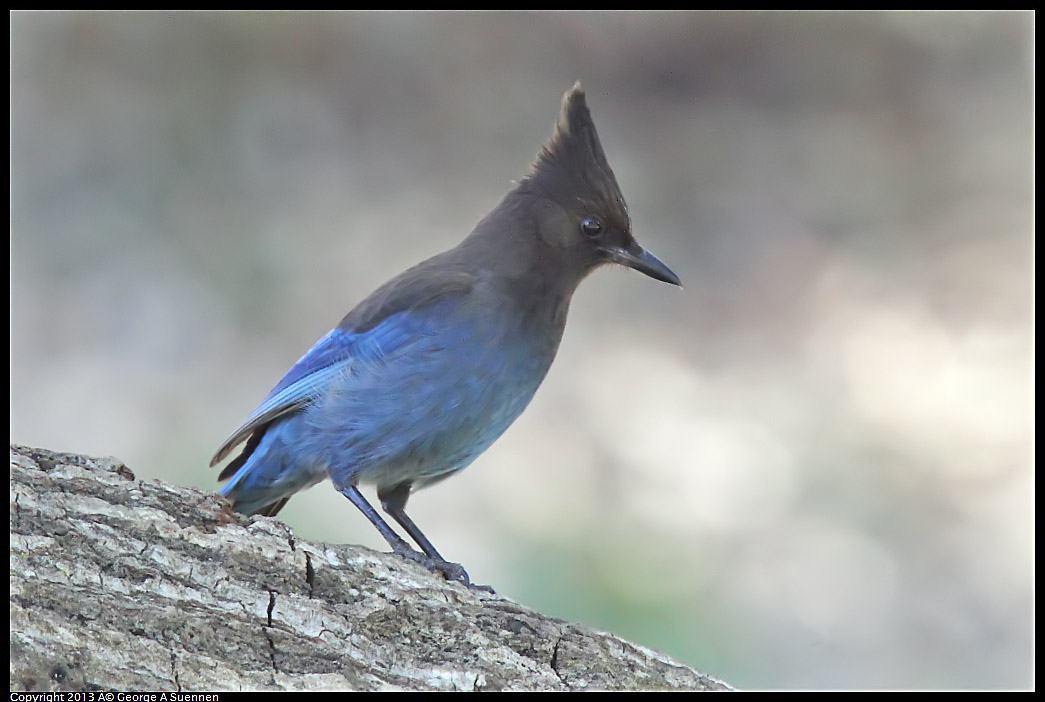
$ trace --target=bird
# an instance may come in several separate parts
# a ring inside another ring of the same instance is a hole
[[[581,83],[565,92],[553,131],[524,176],[457,246],[423,261],[383,284],[354,308],[295,363],[248,418],[223,442],[210,463],[215,467],[243,443],[243,450],[219,472],[220,492],[238,513],[275,516],[294,494],[328,479],[373,524],[396,553],[454,581],[476,588],[463,566],[446,560],[404,511],[411,493],[445,479],[468,467],[520,416],[543,381],[560,345],[573,292],[587,275],[604,264],[618,264],[680,288],[680,278],[635,240],[626,202],[600,143]],[[359,490],[360,485],[374,485],[382,508],[418,544],[417,552],[381,517]]]

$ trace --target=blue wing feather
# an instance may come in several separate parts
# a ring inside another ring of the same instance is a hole
[[[321,339],[296,363],[268,394],[257,409],[221,446],[211,462],[212,467],[226,458],[231,451],[255,432],[280,417],[303,408],[339,375],[373,363],[409,345],[411,340],[444,323],[460,299],[471,291],[476,276],[444,260],[451,254],[445,253],[431,258],[390,281],[373,293],[344,318],[339,326]],[[222,472],[237,471],[234,462]]]
[[[309,376],[340,363],[351,355],[353,337],[340,328],[336,328],[328,333],[316,342],[291,368],[268,394],[263,401],[262,406]]]
[[[326,388],[338,375],[379,362],[389,354],[395,353],[444,318],[453,305],[438,304],[427,307],[420,315],[416,310],[406,310],[389,316],[379,324],[360,334],[338,326],[314,344],[295,364],[268,394],[259,406],[247,419],[223,444],[212,461],[212,465],[221,461],[256,429],[283,415],[303,407]]]

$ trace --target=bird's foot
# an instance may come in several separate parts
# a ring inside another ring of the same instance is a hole
[[[433,572],[442,574],[446,580],[461,583],[469,588],[495,594],[492,587],[485,585],[479,585],[472,583],[465,569],[459,564],[428,556],[405,545],[394,549],[394,553],[402,557],[417,563]]]

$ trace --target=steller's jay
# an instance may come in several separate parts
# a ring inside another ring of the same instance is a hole
[[[502,434],[527,406],[551,365],[563,333],[570,299],[581,280],[604,262],[622,264],[663,282],[681,286],[678,276],[634,240],[625,200],[605,157],[579,83],[565,94],[555,129],[530,171],[460,244],[409,269],[377,289],[316,344],[288,371],[249,418],[224,442],[210,463],[214,466],[245,440],[244,450],[220,472],[219,480],[230,479],[221,490],[239,513],[274,516],[294,494],[327,478],[368,518],[397,553],[466,584],[471,584],[462,566],[445,561],[404,511],[411,491],[438,482],[467,467]],[[380,504],[423,550],[423,556],[408,545],[365,500],[357,487],[362,483],[375,483]]]

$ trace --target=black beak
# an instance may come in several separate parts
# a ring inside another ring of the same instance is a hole
[[[646,250],[633,239],[622,247],[606,247],[603,251],[608,260],[618,263],[643,273],[657,280],[681,287],[681,282],[677,275],[655,256]]]

